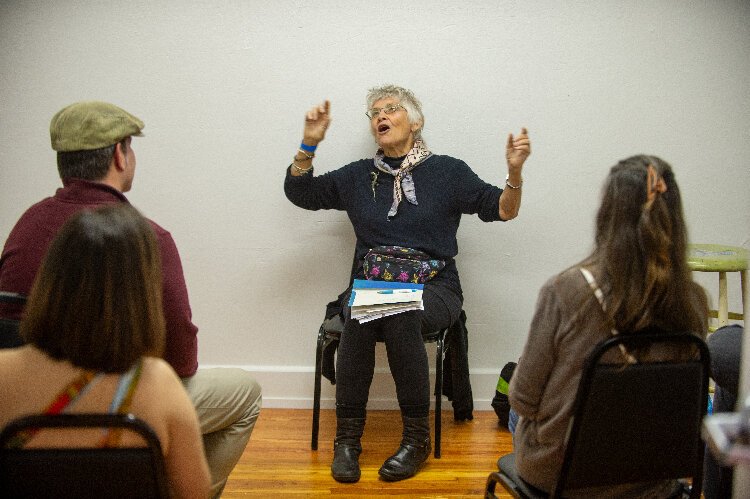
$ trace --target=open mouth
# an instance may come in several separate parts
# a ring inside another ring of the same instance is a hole
[[[384,123],[378,125],[377,130],[379,134],[383,134],[390,130],[390,126]]]

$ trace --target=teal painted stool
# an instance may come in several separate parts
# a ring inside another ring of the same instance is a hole
[[[728,320],[744,320],[748,313],[747,290],[747,282],[746,275],[748,267],[748,252],[745,248],[731,246],[711,244],[690,244],[688,248],[688,264],[691,271],[706,272],[719,272],[719,285],[718,310],[710,310],[710,316],[716,319],[716,326],[709,327],[711,331],[728,324]],[[729,312],[728,307],[727,272],[739,272],[741,281],[742,313]]]

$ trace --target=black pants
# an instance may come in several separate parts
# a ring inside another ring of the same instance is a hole
[[[422,337],[422,328],[433,331],[450,326],[459,316],[462,306],[462,297],[449,288],[436,284],[427,283],[423,295],[424,310],[406,312],[361,324],[350,316],[350,309],[345,308],[345,325],[338,348],[336,371],[336,412],[338,418],[364,418],[375,365],[375,346],[377,341],[384,341],[390,369],[394,379],[399,406],[403,415],[414,418],[428,416],[430,398],[428,357]]]
[[[737,324],[721,327],[709,336],[707,341],[710,351],[712,376],[716,384],[713,402],[713,413],[730,412],[735,411],[739,389],[743,328]],[[704,484],[703,491],[706,499],[730,499],[732,495],[733,481],[733,468],[721,465],[707,448],[704,463]]]

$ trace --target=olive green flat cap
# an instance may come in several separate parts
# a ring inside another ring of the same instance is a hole
[[[63,152],[99,149],[113,145],[125,138],[131,136],[142,136],[141,130],[145,127],[143,121],[122,109],[112,104],[99,101],[85,101],[72,104],[64,108],[54,115],[50,124],[50,134],[52,150]]]

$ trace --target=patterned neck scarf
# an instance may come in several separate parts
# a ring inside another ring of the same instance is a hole
[[[397,214],[399,205],[404,195],[411,204],[417,205],[416,193],[411,171],[417,166],[423,162],[432,155],[422,140],[418,139],[414,143],[412,148],[403,160],[399,169],[395,170],[388,165],[384,160],[384,154],[381,148],[378,150],[374,158],[374,165],[380,171],[394,176],[393,202],[388,214],[389,219]]]

